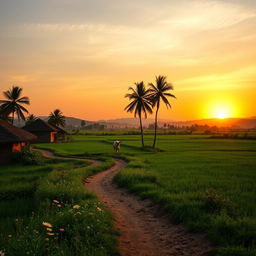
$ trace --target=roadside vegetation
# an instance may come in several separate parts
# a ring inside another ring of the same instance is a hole
[[[87,176],[107,168],[113,164],[113,160],[109,159],[98,166],[89,166],[85,161],[55,159],[42,159],[41,165],[24,165],[20,163],[5,165],[1,166],[0,177],[1,186],[0,195],[0,251],[5,254],[14,256],[35,255],[119,255],[116,245],[117,233],[113,230],[112,223],[112,217],[97,200],[93,194],[85,191],[82,181]]]
[[[129,161],[128,167],[120,172],[115,179],[119,186],[124,187],[144,198],[149,198],[160,205],[173,222],[185,224],[193,231],[206,233],[209,239],[217,249],[216,255],[221,256],[235,255],[240,256],[250,256],[255,255],[256,206],[254,202],[256,191],[255,185],[256,153],[256,143],[251,140],[213,139],[208,136],[196,135],[182,135],[162,136],[158,138],[159,148],[154,150],[150,147],[140,148],[140,135],[119,135],[118,138],[121,142],[121,153],[117,155],[111,152],[112,143],[116,136],[102,136],[98,135],[84,136],[80,135],[73,138],[73,142],[62,144],[42,144],[37,146],[50,149],[60,155],[75,155],[120,157]],[[145,144],[149,145],[154,137],[145,135]]]

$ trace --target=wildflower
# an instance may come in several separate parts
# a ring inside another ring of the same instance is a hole
[[[52,230],[52,228],[46,228],[46,230],[51,232]]]
[[[56,206],[59,208],[63,207],[59,204]]]
[[[82,206],[76,205],[74,205],[73,207],[74,209],[78,209]]]
[[[103,210],[99,207],[97,207],[98,212],[99,211],[101,211]]]
[[[7,236],[10,238],[12,238],[12,235],[10,234]]]
[[[53,200],[54,203],[58,204],[61,203],[57,200]]]
[[[45,238],[46,241],[49,241],[49,238]]]
[[[52,236],[56,234],[53,233],[47,233],[47,235]]]
[[[46,222],[42,222],[42,225],[50,228],[53,226],[51,224]]]
[[[64,228],[60,228],[59,231],[63,231],[62,232],[66,230]]]

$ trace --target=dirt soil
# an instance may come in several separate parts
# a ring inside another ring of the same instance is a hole
[[[115,228],[120,232],[119,243],[119,248],[122,256],[209,256],[214,255],[214,250],[207,240],[204,235],[200,234],[190,233],[184,226],[171,224],[170,219],[164,214],[160,208],[148,200],[142,200],[124,190],[119,188],[113,182],[113,177],[123,168],[127,166],[126,162],[117,159],[114,166],[106,170],[92,176],[84,180],[85,185],[87,190],[94,192],[98,197],[113,214],[115,218]],[[57,157],[50,151],[38,149],[33,149],[40,152],[46,157],[64,159],[74,159],[87,161],[94,165],[102,163],[96,160],[66,157]]]
[[[199,234],[189,233],[185,227],[181,225],[172,225],[170,221],[162,212],[158,207],[148,200],[142,200],[135,196],[116,186],[113,182],[113,178],[115,174],[127,165],[123,160],[116,160],[115,165],[109,169],[90,177],[85,180],[85,185],[88,190],[96,193],[99,198],[115,216],[115,227],[121,234],[119,241],[119,246],[122,256],[164,256],[168,255],[175,256],[204,256],[213,255],[213,249],[203,235]]]

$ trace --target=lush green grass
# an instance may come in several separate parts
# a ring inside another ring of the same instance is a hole
[[[256,174],[256,142],[251,140],[212,139],[207,136],[193,135],[159,136],[157,146],[161,151],[155,151],[140,148],[140,136],[136,135],[126,136],[121,134],[116,136],[84,135],[74,136],[73,142],[65,144],[43,144],[38,146],[50,149],[59,154],[109,156],[113,156],[112,147],[112,142],[117,139],[121,140],[121,153],[116,155],[130,159],[129,167],[120,172],[115,179],[119,184],[142,196],[150,199],[162,205],[173,220],[178,223],[184,223],[193,230],[206,232],[213,243],[219,247],[218,255],[233,255],[255,255],[256,219],[256,206],[255,202],[256,190],[255,182]],[[152,136],[146,136],[146,145],[152,143]]]
[[[112,223],[112,216],[102,207],[93,194],[86,192],[82,183],[82,179],[92,174],[100,171],[109,167],[113,164],[113,160],[109,159],[98,166],[88,167],[88,163],[82,161],[53,159],[51,160],[45,160],[43,166],[24,166],[20,164],[13,164],[1,166],[0,180],[2,184],[0,194],[2,199],[0,202],[0,250],[6,252],[7,255],[17,256],[30,255],[86,255],[93,256],[119,255],[116,244],[117,233],[113,230]]]

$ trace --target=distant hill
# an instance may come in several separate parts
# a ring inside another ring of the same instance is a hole
[[[79,128],[81,126],[81,122],[83,119],[76,118],[72,117],[66,117],[66,127],[69,129],[75,128]],[[25,125],[25,122],[23,121],[19,121],[16,119],[15,118],[14,125],[15,125],[19,127],[21,127]],[[48,117],[46,116],[41,116],[37,117],[39,118],[46,121],[48,120]],[[86,125],[94,123],[94,122],[86,120],[84,120],[86,124]]]
[[[251,117],[249,118],[232,118],[220,119],[216,118],[186,121],[172,121],[163,119],[159,119],[159,126],[163,126],[164,124],[168,124],[176,126],[189,126],[197,124],[198,125],[204,125],[222,127],[226,127],[247,128],[255,128],[256,126],[256,117]],[[119,126],[124,128],[127,127],[127,128],[131,127],[138,127],[139,123],[138,119],[132,118],[119,118],[119,119],[100,121],[113,126]],[[154,123],[154,119],[143,119],[143,124],[146,128],[149,125]]]
[[[222,119],[214,118],[212,119],[206,119],[198,120],[186,121],[174,122],[170,122],[170,124],[178,126],[189,126],[197,124],[198,125],[204,125],[221,127],[225,127],[242,128],[247,129],[252,128],[256,128],[256,118],[228,118]]]
[[[163,119],[159,119],[159,125],[160,127],[166,124],[177,126],[179,127],[184,126],[189,126],[197,124],[198,125],[204,125],[222,127],[227,127],[240,128],[245,129],[256,128],[256,117],[251,117],[247,118],[233,118],[219,119],[215,118],[209,119],[194,120],[184,121],[174,121]],[[106,129],[133,129],[139,127],[139,118],[117,118],[119,119],[104,120],[94,121],[84,120],[87,127],[94,124],[104,125]],[[79,129],[81,126],[81,122],[83,119],[71,117],[66,117],[66,129]],[[148,127],[149,125],[154,123],[154,119],[149,118],[147,119],[143,119],[143,126]],[[15,125],[20,127],[24,126],[24,121],[19,122],[15,119]],[[40,118],[44,120],[48,120],[46,116],[40,116]]]

